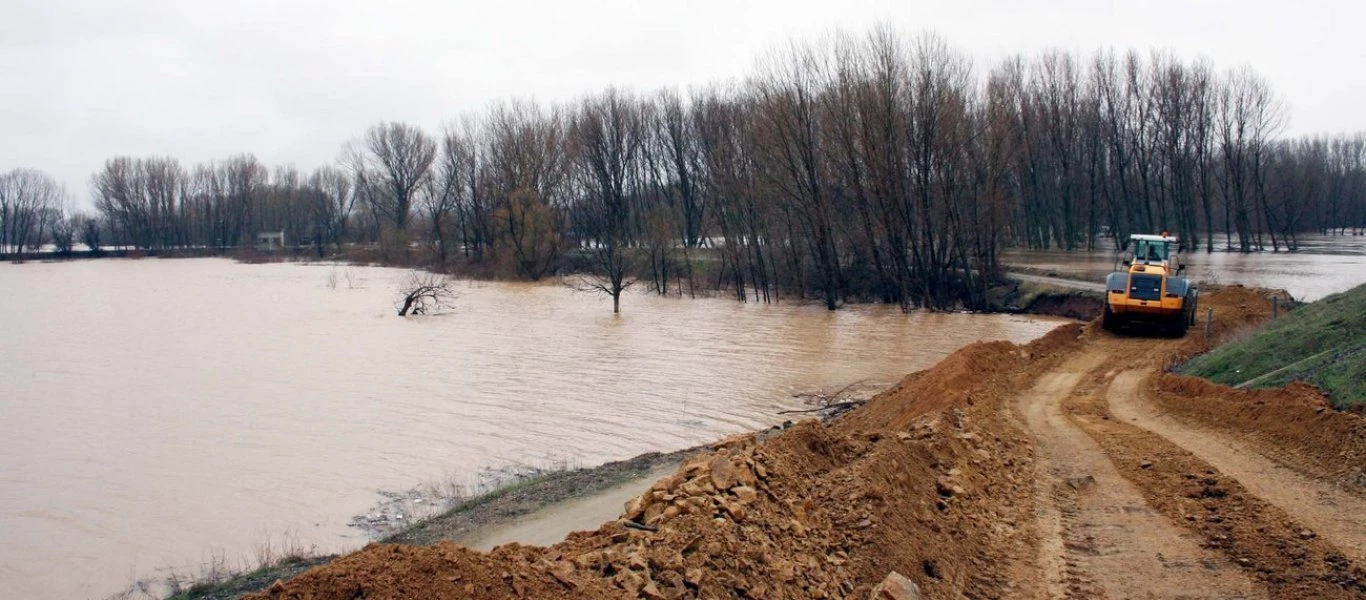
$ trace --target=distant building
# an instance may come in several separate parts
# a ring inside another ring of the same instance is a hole
[[[283,250],[285,247],[285,235],[283,231],[277,232],[263,232],[256,234],[256,248],[261,251],[268,251]]]

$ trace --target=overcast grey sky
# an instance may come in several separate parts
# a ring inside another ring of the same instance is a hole
[[[499,99],[531,96],[543,101],[565,100],[612,84],[640,90],[703,83],[745,75],[759,54],[794,37],[817,37],[839,27],[858,32],[881,20],[910,34],[930,28],[975,60],[979,73],[1004,56],[1056,48],[1088,52],[1103,47],[1167,48],[1186,58],[1208,57],[1219,69],[1248,63],[1269,79],[1290,108],[1288,134],[1366,130],[1364,105],[1366,48],[1360,41],[1366,3],[1353,1],[1016,1],[763,0],[533,2],[322,0],[0,0],[0,172],[21,166],[45,170],[66,184],[79,205],[88,205],[86,181],[106,158],[117,155],[172,155],[186,164],[251,151],[268,164],[292,163],[305,170],[335,159],[341,144],[380,120],[402,120],[434,130],[447,121]]]

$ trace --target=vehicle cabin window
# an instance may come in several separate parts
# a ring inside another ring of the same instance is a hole
[[[1152,262],[1158,262],[1167,260],[1167,247],[1166,243],[1141,240],[1136,242],[1135,255],[1138,260],[1144,260]]]

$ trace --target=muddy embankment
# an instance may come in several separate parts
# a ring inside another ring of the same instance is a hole
[[[833,422],[804,421],[781,433],[728,438],[690,460],[624,507],[623,517],[545,548],[506,543],[484,554],[447,541],[429,545],[375,544],[263,591],[252,598],[864,598],[893,571],[905,575],[926,598],[987,598],[1100,597],[1171,588],[1199,597],[1352,598],[1366,594],[1366,572],[1356,524],[1334,519],[1314,490],[1352,480],[1361,464],[1362,416],[1331,411],[1301,387],[1250,393],[1190,382],[1165,373],[1165,367],[1267,317],[1266,296],[1251,289],[1209,289],[1205,302],[1217,310],[1210,341],[1194,334],[1182,340],[1119,339],[1092,325],[1068,324],[1023,347],[1003,342],[972,344],[881,394],[862,407]],[[1358,489],[1335,500],[1349,514],[1366,498]],[[1233,452],[1194,445],[1190,438],[1225,440]],[[1265,490],[1305,491],[1302,506]],[[1199,433],[1184,437],[1176,425]]]
[[[1101,293],[1092,291],[1013,279],[1006,279],[988,290],[988,312],[1017,313],[1056,316],[1087,321],[1100,317],[1104,308],[1105,296]]]
[[[892,570],[915,575],[925,591],[999,597],[1014,585],[1011,556],[1029,548],[1028,507],[1010,500],[1027,493],[1031,484],[1022,471],[1031,460],[1028,439],[1018,425],[995,417],[1003,394],[1022,366],[1074,341],[1081,328],[1070,325],[1022,349],[1003,342],[974,345],[878,397],[850,416],[826,426],[811,420],[761,442],[754,435],[723,441],[711,453],[693,460],[628,507],[625,518],[544,549],[510,544],[483,555],[448,542],[431,546],[375,545],[264,592],[261,598],[570,597],[771,597],[838,598],[867,592]]]

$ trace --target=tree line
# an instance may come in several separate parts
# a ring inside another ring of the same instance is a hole
[[[1172,231],[1188,249],[1296,250],[1302,233],[1359,233],[1366,224],[1366,135],[1282,137],[1286,110],[1267,81],[1248,68],[1224,70],[1162,52],[1049,53],[1012,57],[979,73],[968,58],[931,33],[908,37],[882,26],[866,33],[791,44],[762,58],[744,80],[692,89],[640,93],[612,88],[558,105],[513,100],[458,119],[435,134],[405,123],[380,123],[346,145],[335,163],[304,173],[291,166],[268,167],[249,154],[186,167],[171,157],[112,157],[91,179],[97,217],[62,227],[73,232],[91,221],[102,227],[107,241],[146,249],[246,246],[257,231],[278,231],[321,254],[368,247],[388,262],[424,262],[442,269],[532,279],[573,272],[592,275],[585,285],[616,297],[635,280],[662,295],[721,289],[741,300],[774,301],[782,294],[819,299],[831,308],[850,298],[937,308],[983,305],[1004,247],[1091,249],[1122,246],[1130,233]]]

